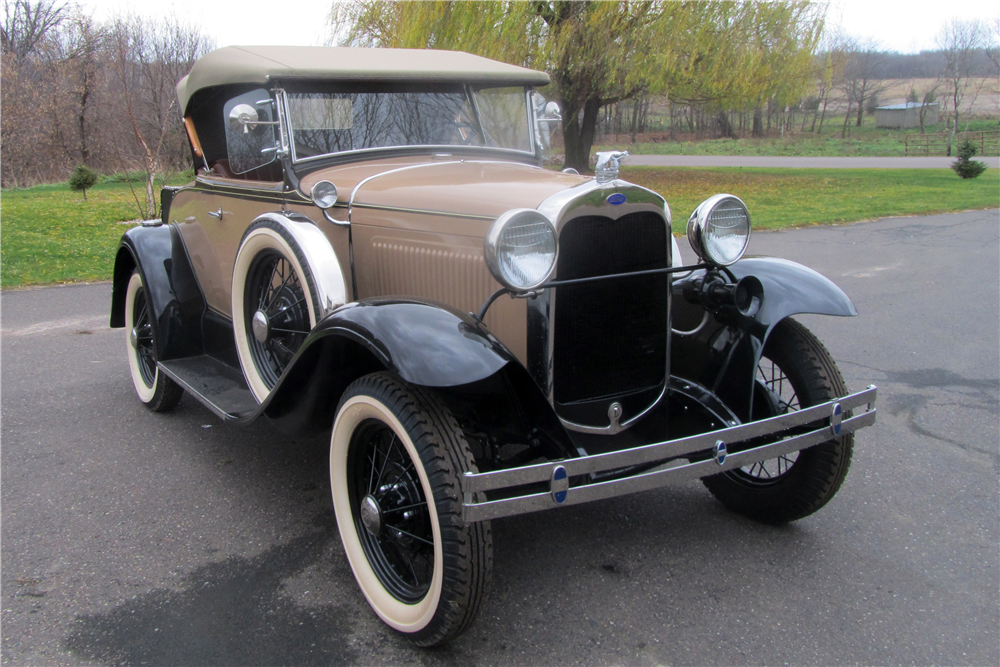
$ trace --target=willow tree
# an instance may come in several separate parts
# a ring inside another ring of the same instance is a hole
[[[532,1],[395,2],[391,0],[361,0],[334,6],[332,18],[347,45],[460,50],[549,72],[553,87],[544,94],[559,101],[562,111],[566,166],[587,171],[600,108],[648,92],[660,94],[676,91],[681,99],[706,101],[724,108],[734,99],[769,99],[783,63],[808,61],[822,17],[807,0],[776,2],[686,2],[618,0],[610,2]],[[795,51],[791,59],[784,51]]]

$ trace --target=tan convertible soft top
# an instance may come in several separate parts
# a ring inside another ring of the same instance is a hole
[[[545,73],[492,60],[462,52],[436,50],[282,46],[231,46],[212,51],[197,61],[189,73],[176,86],[181,109],[185,110],[193,94],[201,89],[218,85],[246,83],[266,84],[270,79],[298,78],[334,81],[339,80],[388,80],[454,82],[542,86],[549,83],[549,76]]]

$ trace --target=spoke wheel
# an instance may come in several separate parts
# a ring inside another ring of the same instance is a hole
[[[853,451],[853,433],[816,446],[702,479],[711,493],[732,510],[767,523],[786,523],[809,515],[821,508],[837,493],[849,469]],[[846,386],[833,358],[819,340],[804,326],[789,318],[776,325],[765,345],[755,381],[753,411],[755,420],[807,407],[847,394]]]
[[[801,409],[799,398],[791,381],[782,368],[770,358],[763,356],[757,368],[754,403],[754,418],[770,417]],[[789,473],[798,457],[799,452],[792,452],[775,458],[757,462],[730,472],[729,475],[749,485],[768,486],[776,484]]]
[[[251,226],[245,235],[236,258],[234,269],[232,297],[234,332],[238,356],[248,385],[258,401],[263,402],[275,386],[316,323],[319,310],[316,300],[313,277],[303,253],[289,232],[276,221],[262,220]]]
[[[410,385],[389,373],[377,373],[358,379],[347,388],[340,402],[332,433],[330,462],[331,486],[339,531],[352,571],[369,605],[383,621],[414,644],[425,647],[443,644],[470,627],[486,598],[492,571],[492,541],[489,521],[467,524],[462,519],[462,473],[477,470],[464,434],[445,404],[432,392]]]
[[[138,396],[147,407],[155,411],[166,411],[176,407],[183,394],[183,389],[158,369],[153,326],[153,316],[140,273],[137,269],[132,275],[127,287],[125,321],[126,347],[132,380]]]
[[[268,389],[272,388],[311,330],[309,312],[306,302],[306,296],[299,277],[290,261],[276,251],[260,252],[250,267],[245,294],[244,326],[254,334],[249,339],[250,349],[254,364]]]
[[[355,528],[360,536],[365,554],[381,582],[397,600],[413,604],[425,596],[432,582],[434,566],[434,539],[427,502],[413,462],[397,436],[385,423],[373,419],[365,422],[355,431],[348,460],[350,504],[359,510],[354,514]]]

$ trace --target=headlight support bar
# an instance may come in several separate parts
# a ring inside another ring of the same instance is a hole
[[[506,293],[510,293],[516,298],[526,298],[535,295],[543,289],[553,288],[564,286],[583,284],[600,281],[650,275],[680,273],[713,268],[711,264],[698,264],[689,266],[654,269],[572,279],[551,281],[542,284],[526,292],[516,292],[504,286],[489,296],[474,316],[477,320],[482,321],[491,305],[501,296]]]

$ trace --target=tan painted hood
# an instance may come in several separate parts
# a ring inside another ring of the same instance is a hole
[[[342,202],[352,201],[354,208],[350,217],[355,224],[378,224],[377,220],[383,217],[379,212],[390,213],[443,214],[448,217],[459,216],[492,220],[511,208],[535,208],[552,195],[591,179],[518,163],[469,159],[426,160],[418,161],[405,158],[330,168],[308,175],[301,183],[302,190],[307,192],[317,180],[328,179],[337,186]]]

